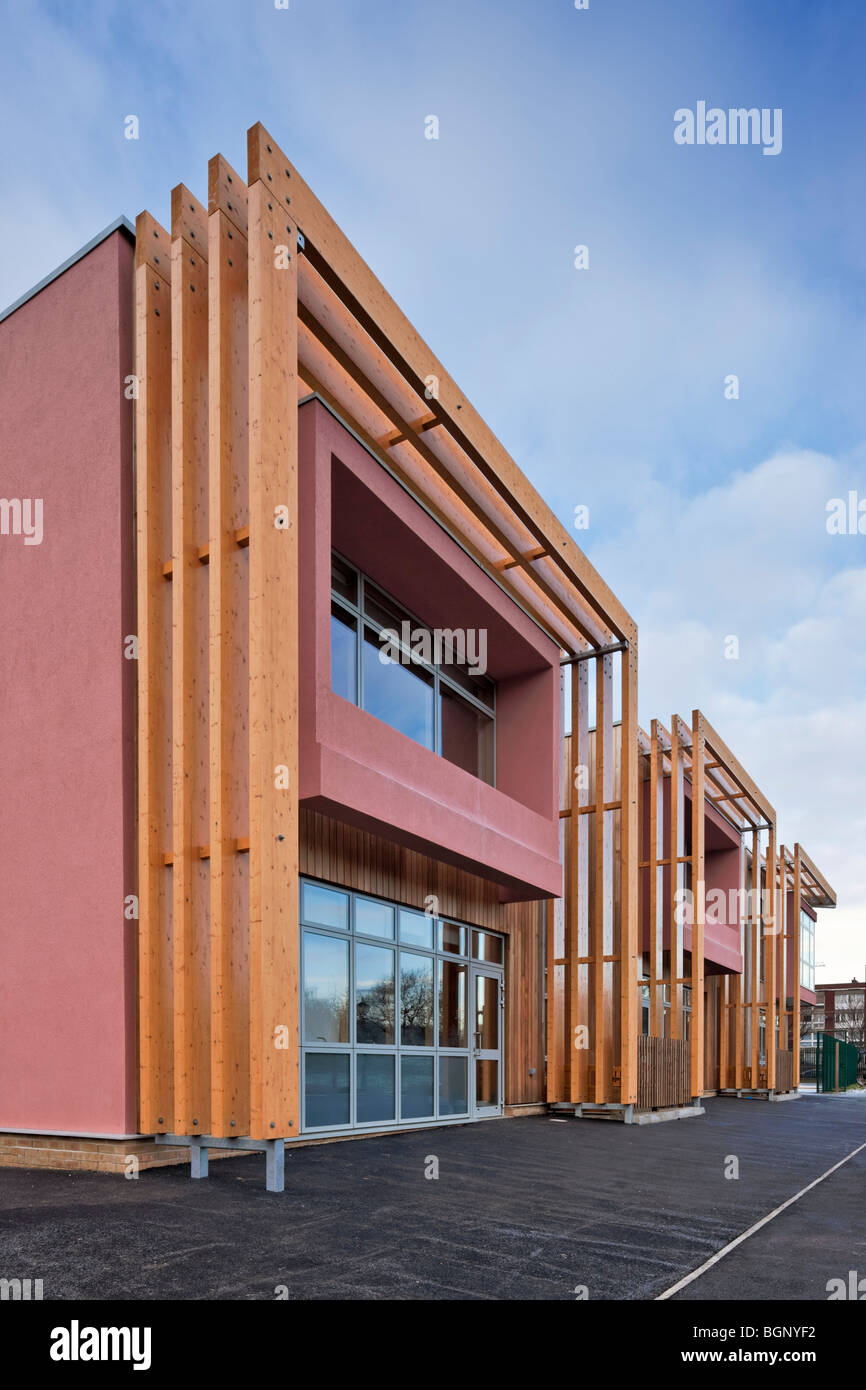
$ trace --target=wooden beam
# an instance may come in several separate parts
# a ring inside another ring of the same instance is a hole
[[[639,816],[639,790],[637,730],[638,660],[638,642],[636,628],[629,640],[629,650],[621,655],[621,721],[620,788],[622,804],[620,828],[620,856],[619,953],[621,958],[619,1003],[621,1038],[621,1075],[620,1100],[628,1105],[638,1100],[638,980],[640,956],[640,924],[638,898]]]
[[[290,209],[307,243],[306,253],[346,305],[418,395],[419,406],[435,413],[485,478],[496,488],[538,543],[548,549],[557,568],[618,637],[630,640],[637,632],[632,619],[464,396],[368,267],[319,202],[271,136],[259,123],[249,131],[250,183],[260,179],[282,207]],[[436,378],[435,398],[429,399],[429,382]]]
[[[569,993],[568,1036],[570,1063],[570,1099],[576,1102],[589,1099],[588,1072],[593,1026],[589,1010],[590,971],[578,962],[589,952],[589,824],[585,816],[576,815],[568,824],[565,831],[569,855],[569,897],[566,913],[567,949],[569,960],[567,980]],[[589,806],[590,791],[588,779],[590,758],[588,687],[588,663],[580,663],[571,673],[570,795],[572,806],[579,810]]]
[[[146,1134],[173,1127],[172,1011],[171,1007],[172,897],[171,872],[161,855],[171,833],[171,726],[170,721],[171,591],[163,579],[163,558],[171,544],[171,280],[170,235],[146,212],[136,221],[135,318],[137,394],[135,405],[138,640],[138,851],[139,1129]]]
[[[776,1076],[776,990],[777,925],[775,916],[776,900],[776,828],[774,824],[769,828],[766,858],[766,886],[769,913],[764,913],[764,897],[761,901],[765,960],[766,1044],[767,1086],[770,1091],[775,1090]]]
[[[596,661],[595,759],[594,881],[592,909],[591,952],[593,959],[593,1043],[595,1070],[594,1101],[601,1102],[620,1098],[612,1096],[611,999],[608,975],[603,959],[613,945],[613,830],[610,813],[603,811],[604,804],[613,794],[612,656],[605,656]]]
[[[198,549],[207,534],[208,358],[208,280],[206,214],[182,184],[172,191],[172,614],[173,882],[174,1130],[180,1134],[208,1133],[210,1122],[208,865],[200,860],[197,847],[208,839],[207,660],[207,573],[199,564]]]
[[[664,983],[663,960],[664,934],[664,870],[658,867],[658,861],[663,855],[664,797],[664,782],[659,773],[661,751],[659,741],[659,723],[653,719],[651,729],[649,800],[649,950],[650,1036],[660,1038],[664,1036]]]
[[[299,1084],[297,1060],[299,939],[298,922],[299,815],[298,810],[298,609],[297,227],[280,190],[271,187],[259,157],[260,138],[252,132],[248,145],[249,293],[250,687],[250,1133],[255,1139],[282,1137],[299,1132]]]
[[[234,853],[238,831],[249,832],[249,759],[246,720],[248,697],[246,657],[249,595],[248,554],[237,546],[236,537],[241,524],[248,531],[248,389],[247,189],[244,181],[219,154],[209,164],[209,550],[210,895],[211,1133],[218,1136],[245,1134],[249,1127],[249,979],[248,975],[249,863]]]
[[[684,1033],[683,992],[681,981],[683,977],[683,926],[681,918],[683,911],[686,857],[684,852],[685,836],[684,762],[680,738],[680,722],[675,715],[671,722],[671,776],[669,818],[669,835],[670,889],[669,929],[671,985],[671,1037],[682,1038]]]
[[[704,940],[705,918],[705,830],[704,769],[706,738],[703,717],[696,709],[693,713],[692,738],[692,875],[693,913],[691,952],[692,968],[692,992],[690,1066],[692,1097],[699,1098],[704,1090]]]

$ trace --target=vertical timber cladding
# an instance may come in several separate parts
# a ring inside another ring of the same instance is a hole
[[[261,1139],[289,1136],[298,1129],[297,1000],[298,807],[297,802],[297,232],[285,190],[276,191],[263,168],[265,136],[258,126],[249,137],[249,188],[218,155],[209,167],[209,215],[183,185],[173,191],[171,237],[145,212],[137,221],[136,284],[136,437],[139,619],[140,1127],[143,1132],[245,1134]]]

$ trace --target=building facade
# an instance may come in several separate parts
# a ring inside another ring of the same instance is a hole
[[[246,179],[218,155],[210,162],[207,208],[182,184],[173,191],[170,231],[148,213],[107,233],[0,322],[8,373],[0,387],[8,490],[44,504],[40,544],[6,526],[0,550],[6,594],[3,829],[12,856],[1,932],[0,1162],[71,1153],[52,1138],[74,1137],[81,1163],[138,1139],[154,1163],[201,1138],[263,1145],[488,1119],[546,1108],[676,1113],[708,1092],[776,1094],[796,1087],[804,930],[836,898],[804,850],[779,844],[775,811],[702,714],[638,728],[636,625],[261,125],[249,131]]]

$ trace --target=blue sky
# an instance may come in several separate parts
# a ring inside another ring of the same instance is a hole
[[[293,0],[287,12],[267,0],[7,2],[1,4],[0,105],[3,114],[0,303],[11,301],[123,211],[132,219],[144,206],[168,222],[170,187],[181,179],[205,199],[207,158],[219,150],[243,170],[246,127],[261,118],[566,525],[580,503],[590,506],[590,529],[577,537],[640,624],[642,722],[701,706],[777,805],[784,839],[800,839],[840,891],[840,910],[823,915],[817,950],[826,975],[862,977],[866,958],[866,536],[828,536],[826,500],[866,486],[866,269],[862,135],[866,127],[866,7],[858,0],[593,0],[585,13],[568,0],[375,0]],[[676,146],[674,111],[697,104],[783,109],[783,149],[775,158],[754,147]],[[573,268],[574,245],[589,246],[589,270]],[[126,115],[140,117],[140,140],[123,138]],[[724,399],[724,377],[738,374],[740,399]],[[426,115],[439,116],[440,140],[424,139]],[[740,659],[724,659],[724,638],[739,637]]]

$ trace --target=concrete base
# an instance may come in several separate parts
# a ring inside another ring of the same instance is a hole
[[[801,1093],[795,1090],[783,1093],[763,1089],[759,1090],[740,1089],[727,1089],[717,1092],[720,1097],[729,1098],[776,1102],[788,1101],[800,1098]]]
[[[642,1125],[689,1118],[704,1115],[706,1112],[703,1106],[694,1106],[673,1107],[655,1110],[634,1111],[632,1123]]]
[[[627,1105],[620,1103],[560,1103],[551,1104],[549,1110],[565,1115],[572,1115],[576,1118],[612,1120],[620,1120],[626,1124],[650,1124],[705,1115],[705,1109],[699,1104],[661,1108],[653,1110],[640,1110],[634,1105]]]

